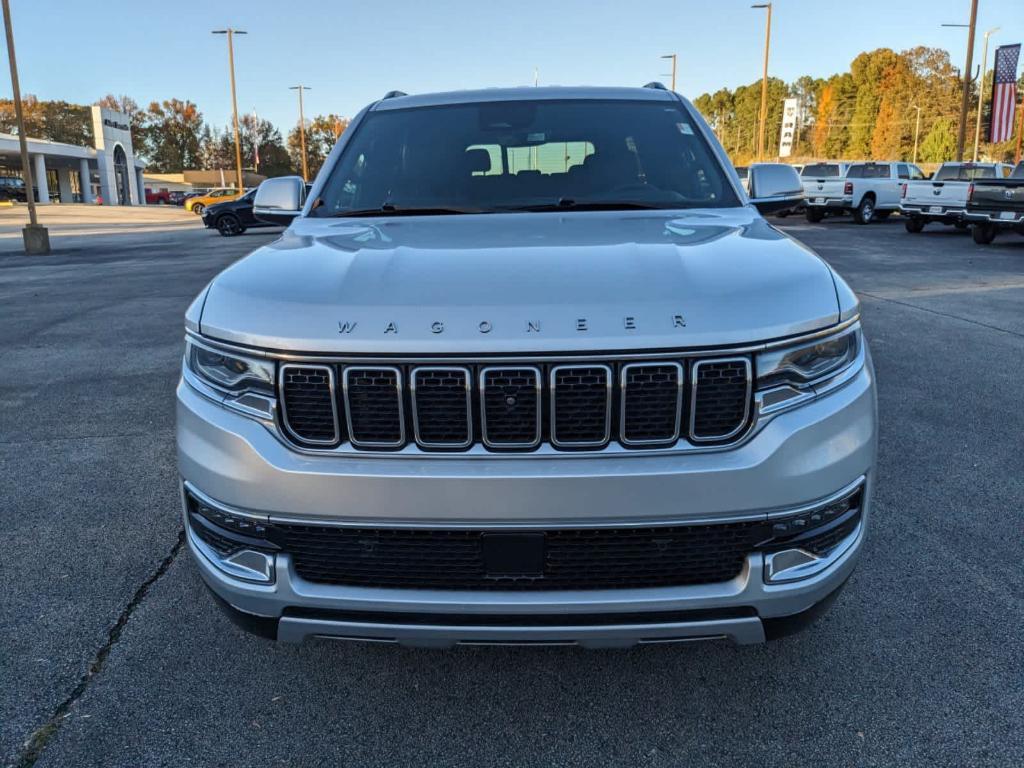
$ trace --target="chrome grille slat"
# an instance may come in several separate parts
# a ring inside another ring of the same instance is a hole
[[[378,448],[400,448],[406,443],[402,378],[402,370],[391,367],[362,367],[350,366],[343,369],[343,386],[345,409],[350,441],[357,447]]]
[[[416,443],[424,447],[445,448],[465,448],[471,446],[473,439],[471,383],[473,378],[467,368],[418,367],[411,372],[410,385],[414,431]]]
[[[652,363],[633,363],[622,366],[620,378],[620,440],[627,445],[655,445],[675,442],[680,436],[684,380],[682,364],[672,361]]]
[[[281,417],[285,429],[300,442],[311,445],[335,445],[341,438],[335,393],[335,378],[333,367],[321,365],[282,365],[279,372],[279,386],[283,394],[282,398]]]
[[[537,367],[490,367],[482,369],[479,380],[481,407],[481,438],[487,447],[499,449],[524,449],[538,446],[542,438],[542,374]]]
[[[608,365],[562,365],[552,367],[550,377],[551,440],[554,445],[568,448],[601,446],[609,442],[611,429],[612,395],[613,373]]]
[[[696,360],[692,365],[689,440],[699,443],[728,440],[739,434],[747,424],[751,400],[752,374],[750,359],[743,357]]]

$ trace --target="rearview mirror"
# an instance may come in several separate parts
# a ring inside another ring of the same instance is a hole
[[[751,203],[764,215],[792,208],[799,204],[804,198],[802,183],[799,175],[792,166],[779,163],[763,163],[750,166],[748,173],[748,190]]]
[[[253,214],[257,219],[274,224],[287,225],[299,215],[305,202],[306,186],[304,180],[298,176],[287,176],[268,179],[261,183],[257,190],[253,205]]]

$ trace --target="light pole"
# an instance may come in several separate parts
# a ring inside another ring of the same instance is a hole
[[[1000,27],[996,27],[989,30],[984,33],[983,56],[980,71],[980,79],[977,114],[976,119],[976,128],[974,142],[973,156],[972,161],[977,162],[978,158],[984,94],[987,62],[987,54],[989,38],[994,32],[999,31]]]
[[[677,56],[674,52],[673,54],[665,55],[661,56],[662,59],[671,59],[672,63],[671,76],[671,89],[674,93],[676,89]]]
[[[761,101],[757,142],[757,160],[762,161],[764,153],[765,135],[768,108],[767,103],[768,69],[771,29],[772,9],[772,3],[753,4],[751,8],[767,8],[764,54],[764,61],[761,94]]]
[[[303,180],[308,182],[308,168],[304,120],[303,95],[303,90],[310,90],[310,88],[301,84],[289,87],[289,89],[298,91],[300,138],[302,173]]]
[[[967,54],[965,68],[963,76],[963,88],[957,140],[957,149],[956,160],[962,162],[966,135],[966,125],[969,101],[969,89],[972,78],[971,73],[973,58],[973,52],[978,5],[978,0],[972,0],[971,7],[970,21],[967,27],[969,31],[968,36]],[[963,24],[942,24],[946,27],[963,27]]]
[[[916,119],[913,157],[912,161],[916,166],[918,154],[919,137],[921,116],[922,108],[917,105],[911,105],[911,107],[917,111]]]
[[[29,160],[22,107],[9,0],[2,0],[5,30],[12,84],[12,92],[17,125],[21,160],[26,191],[26,199],[29,212],[29,224],[23,230],[23,240],[26,254],[46,255],[51,251],[47,228],[39,225],[35,205],[32,171]]]
[[[244,188],[238,114],[237,105],[235,75],[233,55],[233,35],[248,34],[244,31],[228,28],[221,30],[213,30],[212,34],[226,34],[228,45],[231,91],[233,114],[233,125],[236,161],[237,190],[240,195]]]

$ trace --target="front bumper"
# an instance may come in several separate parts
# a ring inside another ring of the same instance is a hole
[[[861,525],[836,548],[825,569],[790,583],[767,583],[763,553],[750,552],[739,575],[726,582],[675,587],[548,591],[486,591],[378,588],[318,584],[300,577],[288,552],[275,555],[271,583],[254,583],[219,569],[191,529],[186,538],[205,584],[236,613],[264,626],[277,640],[294,641],[320,636],[444,646],[460,643],[571,643],[597,647],[726,637],[738,643],[761,642],[772,635],[773,620],[804,615],[829,599],[849,576],[864,543],[873,494],[876,430],[874,374],[869,360],[853,380],[827,396],[776,416],[751,440],[726,452],[595,457],[314,456],[288,449],[265,425],[212,403],[183,382],[178,389],[178,446],[180,474],[191,487],[228,508],[256,512],[270,520],[310,520],[341,525],[498,528],[621,527],[672,522],[717,521],[773,515],[827,498],[864,476]]]

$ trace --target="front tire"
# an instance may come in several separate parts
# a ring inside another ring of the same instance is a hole
[[[238,217],[233,214],[223,214],[216,220],[216,227],[219,233],[225,237],[233,237],[242,234],[245,230]]]
[[[875,216],[875,203],[874,198],[866,195],[861,201],[853,213],[853,217],[856,223],[863,225],[871,223]]]
[[[975,224],[972,229],[972,236],[975,243],[983,245],[991,244],[995,239],[997,232],[996,227],[991,224]]]
[[[916,234],[922,232],[926,222],[922,219],[913,217],[906,219],[905,224],[906,232]]]
[[[824,211],[819,210],[808,207],[805,212],[805,218],[810,223],[818,223],[822,221],[824,217]]]

